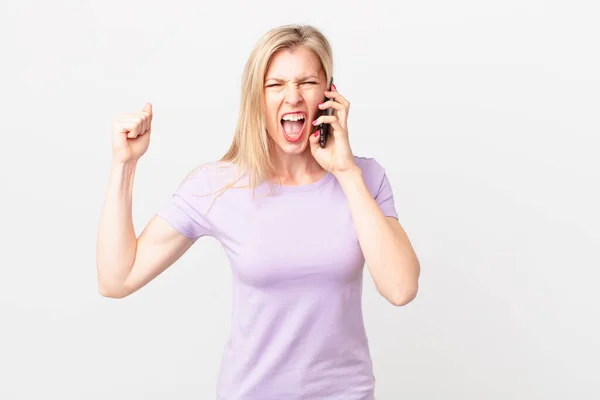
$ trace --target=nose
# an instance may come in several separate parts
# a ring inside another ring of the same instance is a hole
[[[299,88],[296,84],[290,83],[292,84],[287,85],[285,92],[285,100],[287,104],[294,105],[299,103],[303,100],[302,99],[301,93]]]

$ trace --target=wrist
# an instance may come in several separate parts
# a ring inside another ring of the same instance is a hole
[[[124,187],[128,187],[133,186],[133,182],[136,169],[137,165],[137,162],[130,161],[124,162],[116,160],[113,160],[111,164],[110,173],[110,181]]]
[[[123,161],[116,159],[112,159],[111,164],[111,168],[114,170],[119,170],[128,171],[135,170],[135,169],[137,165],[137,160],[133,160]]]
[[[337,172],[334,174],[336,178],[342,187],[343,189],[348,186],[354,186],[359,183],[364,182],[363,179],[362,171],[356,164],[354,166],[347,170],[341,172]]]

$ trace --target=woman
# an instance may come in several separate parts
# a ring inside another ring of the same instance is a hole
[[[191,173],[136,240],[131,215],[131,193],[137,161],[148,147],[152,116],[152,105],[145,105],[142,113],[120,115],[114,122],[111,179],[99,227],[97,260],[99,289],[104,296],[120,298],[135,292],[171,265],[201,236],[212,236],[222,243],[232,267],[233,297],[232,331],[223,356],[217,392],[219,399],[329,399],[374,399],[374,379],[361,308],[363,266],[365,261],[378,291],[395,306],[407,305],[416,295],[421,266],[398,220],[387,175],[375,159],[355,156],[349,146],[347,120],[350,102],[334,87],[326,90],[332,74],[332,56],[328,40],[312,26],[282,26],[267,33],[255,46],[244,71],[239,122],[231,147],[220,161],[200,167]],[[320,147],[317,126],[322,123],[329,124],[331,133],[324,149]],[[334,109],[333,116],[321,115],[326,109]]]

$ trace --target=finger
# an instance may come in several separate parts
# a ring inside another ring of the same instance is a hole
[[[329,109],[327,108],[332,108],[338,111],[342,111],[344,109],[343,105],[335,101],[331,100],[318,104],[318,108],[322,110]]]
[[[321,115],[315,120],[314,120],[312,124],[316,126],[322,123],[328,123],[332,124],[333,122],[338,120],[336,116],[334,115],[328,116],[330,115]]]
[[[335,90],[330,91],[324,91],[325,97],[333,99],[338,102],[349,108],[350,104],[348,100],[346,100],[337,90]]]
[[[116,122],[122,129],[126,129],[126,131],[128,131],[132,129],[143,120],[142,119],[143,114],[139,113],[134,114],[126,115],[121,116],[115,120],[115,124]]]
[[[310,135],[309,140],[311,151],[313,153],[320,148],[319,141],[320,134],[320,130],[318,129]]]
[[[328,123],[333,128],[333,132],[334,136],[345,135],[346,133],[345,129],[342,126],[339,120],[336,116],[322,116],[316,119],[313,123],[314,125],[318,125],[322,123]]]
[[[144,129],[143,129],[141,134],[144,134],[149,132],[151,127],[151,116],[146,116],[144,119]]]
[[[153,115],[153,111],[152,106],[150,103],[146,103],[144,106],[142,111],[148,115],[151,119]]]
[[[345,136],[347,135],[347,131],[344,129],[339,120],[337,117],[334,121],[330,122],[330,125],[333,129],[332,133],[334,137]]]
[[[135,127],[130,130],[127,134],[127,137],[131,139],[132,139],[136,138],[139,134],[140,130],[139,125],[136,125]]]
[[[136,121],[132,119],[123,119],[116,121],[115,124],[118,128],[120,133],[121,133],[125,134],[129,132],[135,127],[136,123]]]
[[[149,117],[145,116],[142,119],[141,125],[140,127],[139,136],[144,135],[142,134],[146,133],[148,124]]]
[[[328,101],[318,105],[318,108],[325,110],[328,110],[328,115],[337,115],[341,125],[345,127],[348,113],[346,106],[333,100]],[[335,113],[333,112],[335,109]]]
[[[143,121],[144,117],[139,116],[135,119],[135,123],[134,126],[130,129],[128,134],[127,135],[128,138],[136,138],[142,131],[143,133]]]
[[[144,119],[144,125],[142,130],[141,128],[141,133],[139,134],[143,134],[150,130],[152,118],[153,116],[153,111],[151,103],[146,103],[143,108],[143,113],[146,115]]]

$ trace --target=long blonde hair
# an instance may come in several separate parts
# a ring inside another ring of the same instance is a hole
[[[267,32],[255,45],[246,63],[242,80],[239,116],[233,140],[228,151],[219,161],[223,163],[234,164],[237,168],[237,175],[235,179],[214,193],[222,194],[226,190],[232,187],[242,177],[248,177],[249,181],[247,185],[234,187],[250,187],[254,196],[256,187],[262,182],[275,174],[275,170],[272,157],[274,143],[267,133],[265,116],[264,89],[265,76],[274,54],[283,49],[293,49],[302,46],[312,50],[319,60],[324,71],[327,83],[331,80],[333,65],[332,49],[327,39],[319,30],[312,26],[292,24],[277,27]]]

